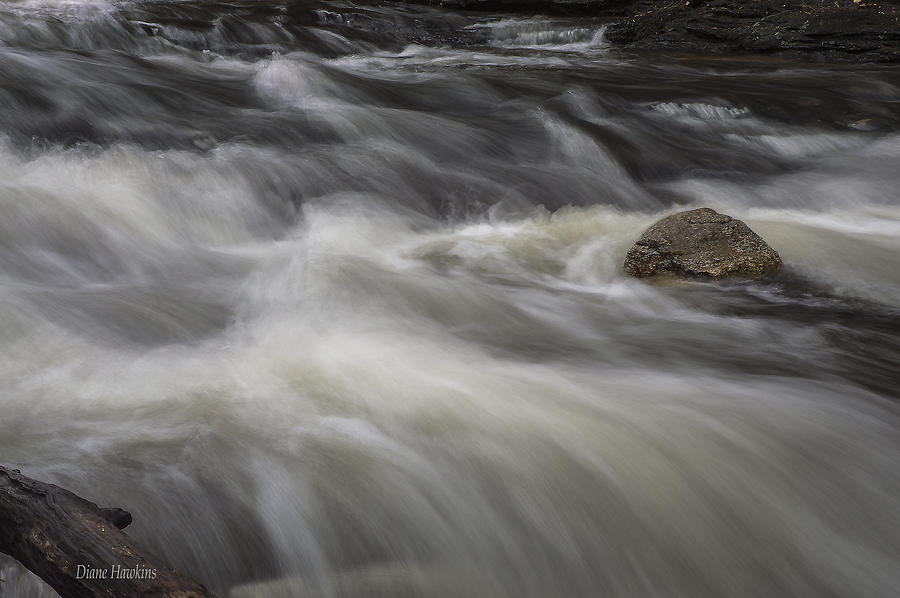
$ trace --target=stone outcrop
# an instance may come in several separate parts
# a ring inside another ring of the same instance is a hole
[[[884,0],[690,0],[668,1],[638,0],[633,4],[633,15],[609,25],[606,38],[616,46],[638,49],[668,49],[707,53],[745,53],[813,56],[822,59],[846,59],[877,62],[900,62],[900,9],[896,1]]]
[[[743,222],[708,208],[701,208],[671,215],[652,225],[633,246],[626,255],[624,269],[630,275],[642,278],[668,273],[686,277],[719,279],[724,278],[737,278],[754,279],[776,274],[782,267],[781,258],[769,245]]]

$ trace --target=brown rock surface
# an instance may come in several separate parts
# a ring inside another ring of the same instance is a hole
[[[782,268],[782,262],[778,254],[760,237],[743,222],[708,208],[701,208],[671,215],[657,222],[649,228],[627,253],[624,264],[625,271],[632,276],[642,278],[664,273],[671,273],[689,277],[718,279],[732,277],[754,279],[777,273]]]

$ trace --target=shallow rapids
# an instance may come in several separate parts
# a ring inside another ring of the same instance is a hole
[[[343,2],[251,2],[21,0],[0,8],[0,463],[135,514],[129,534],[224,598],[293,597],[894,597],[900,584],[900,373],[900,70],[887,67],[621,53],[603,42],[603,21],[467,15],[393,5],[366,7]],[[705,205],[744,220],[782,255],[785,274],[768,282],[655,285],[628,278],[621,271],[623,255],[644,229],[665,213]],[[1,561],[0,597],[53,597],[53,591],[10,561]]]

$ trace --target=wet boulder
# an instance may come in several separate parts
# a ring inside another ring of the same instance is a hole
[[[756,279],[777,273],[782,267],[782,261],[777,252],[743,222],[708,208],[701,208],[671,215],[653,224],[632,247],[625,256],[624,269],[628,274],[641,278],[667,273],[694,278],[733,278]]]

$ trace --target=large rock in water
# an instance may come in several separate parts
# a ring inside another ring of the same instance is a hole
[[[671,215],[653,224],[633,246],[626,255],[624,267],[628,274],[642,278],[664,273],[671,273],[691,277],[720,279],[728,277],[747,278],[758,278],[777,273],[782,268],[782,262],[778,254],[760,237],[743,222],[708,208],[701,208]]]

